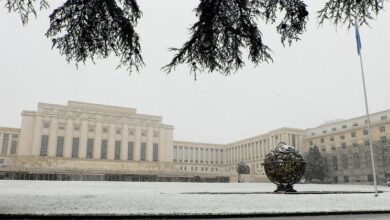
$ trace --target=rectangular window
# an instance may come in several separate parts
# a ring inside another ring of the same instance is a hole
[[[195,149],[195,163],[198,163],[199,161],[199,148],[195,148],[194,151]]]
[[[386,136],[382,136],[380,137],[381,143],[386,144],[387,142],[387,137]]]
[[[358,126],[358,122],[354,122],[353,125],[354,127]]]
[[[346,143],[342,143],[341,146],[343,149],[346,149],[346,145],[347,147]]]
[[[363,135],[368,135],[368,130],[364,129],[363,131]]]
[[[342,163],[343,169],[348,169],[348,159],[347,155],[342,155]]]
[[[190,147],[189,154],[189,162],[192,163],[193,163],[193,151],[194,151],[193,147]]]
[[[43,128],[47,128],[46,129],[50,127],[50,123],[48,122],[43,122]]]
[[[220,150],[220,164],[223,164],[224,157],[223,156],[223,150]]]
[[[332,131],[336,131],[337,129],[338,128],[334,127],[333,126]]]
[[[322,133],[325,133],[323,134],[327,133],[327,130],[323,130]]]
[[[107,127],[103,127],[102,130],[103,133],[108,133],[108,128]]]
[[[11,152],[10,153],[12,154],[16,154],[17,142],[17,140],[13,139],[11,142]]]
[[[321,138],[320,141],[322,143],[324,143],[324,138]]]
[[[365,154],[366,166],[367,168],[371,167],[371,154],[368,150]]]
[[[370,144],[369,140],[365,140],[365,145],[367,146],[371,145]]]
[[[93,157],[93,151],[94,143],[94,139],[90,138],[88,138],[87,143],[87,154],[86,158],[88,159],[92,159]]]
[[[173,149],[173,161],[176,162],[177,162],[177,146],[174,146]]]
[[[354,147],[358,147],[358,143],[356,142],[355,142],[351,145]]]
[[[385,126],[380,126],[382,127],[379,127],[380,132],[385,132],[386,131]]]
[[[214,162],[214,149],[210,149],[210,163],[213,164]]]
[[[336,150],[336,146],[334,145],[332,145],[331,148],[332,150]]]
[[[80,125],[74,125],[73,129],[75,130],[73,131],[79,131],[80,129]]]
[[[356,137],[356,132],[354,131],[352,132],[351,133],[351,137],[354,138]]]
[[[204,159],[204,148],[201,148],[200,151],[200,163],[203,163]]]
[[[387,119],[387,116],[381,116],[381,118],[380,118],[382,121]]]
[[[72,145],[72,158],[78,158],[79,144],[79,138],[73,138]]]
[[[187,163],[188,161],[188,147],[184,147],[184,162]]]
[[[146,130],[142,130],[141,135],[141,136],[146,137],[147,135],[147,131]]]
[[[141,161],[145,161],[146,159],[146,143],[144,142],[141,143],[140,159]]]
[[[312,145],[313,145],[313,141],[309,141],[309,144]]]
[[[92,133],[93,132],[95,131],[95,127],[93,126],[88,126],[88,132]]]
[[[338,170],[337,157],[338,156],[332,156],[332,160],[333,170]]]
[[[108,141],[106,140],[102,140],[101,145],[101,159],[107,159],[107,149]]]
[[[1,154],[7,154],[9,141],[9,134],[5,134],[7,133],[3,134],[3,138],[2,149]]]
[[[360,168],[360,158],[358,153],[354,153],[353,156],[354,168],[356,169]]]
[[[180,146],[178,149],[178,160],[181,164],[183,161],[183,147]]]
[[[153,161],[158,161],[158,155],[159,151],[158,153],[159,148],[158,150],[158,145],[159,144],[155,143],[153,145]]]
[[[153,137],[157,138],[159,136],[159,132],[157,131],[153,131]]]
[[[41,140],[40,156],[47,156],[48,148],[48,142],[49,136],[47,135],[42,135]]]
[[[116,134],[120,135],[121,133],[121,129],[116,129]]]
[[[349,176],[344,176],[344,181],[345,183],[349,182]]]
[[[334,137],[332,136],[330,137],[330,141],[334,142],[332,141],[334,141]]]
[[[345,136],[344,135],[340,135],[340,139],[345,139]]]
[[[121,141],[117,141],[119,140],[115,141],[115,152],[114,159],[116,160],[120,160],[120,155],[121,145]]]
[[[64,137],[62,136],[58,136],[57,139],[57,144],[56,155],[57,157],[61,157],[63,156],[64,144]]]
[[[128,160],[133,160],[133,159],[134,151],[133,153],[134,149],[134,143],[132,142],[128,142]]]
[[[342,128],[345,129],[347,128],[347,125],[343,125]]]
[[[206,149],[205,152],[205,163],[209,163],[209,149]]]

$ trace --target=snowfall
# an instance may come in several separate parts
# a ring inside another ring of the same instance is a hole
[[[384,191],[375,198],[373,193],[374,187],[367,185],[336,185],[314,184],[298,184],[293,187],[304,194],[274,194],[275,185],[270,183],[197,183],[143,182],[92,182],[76,181],[72,182],[62,181],[22,181],[0,180],[0,214],[65,215],[176,215],[250,214],[298,213],[376,211],[390,211],[390,187],[379,186],[377,190]],[[322,191],[351,192],[347,194],[334,193],[330,194],[315,194]]]

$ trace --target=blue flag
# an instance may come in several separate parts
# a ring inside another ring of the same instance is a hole
[[[355,33],[357,48],[358,55],[360,55],[361,48],[362,48],[360,36],[359,31],[358,23],[356,19],[355,20]]]

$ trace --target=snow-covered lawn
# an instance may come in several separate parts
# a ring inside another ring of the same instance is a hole
[[[2,180],[0,184],[0,214],[88,214],[132,215],[147,214],[223,214],[262,213],[266,214],[277,213],[355,211],[390,210],[390,187],[378,187],[384,192],[375,198],[373,194],[362,193],[354,194],[304,194],[298,195],[276,194],[262,194],[258,192],[273,192],[275,188],[274,184],[262,183],[172,183],[144,182],[66,182],[44,181],[12,181]],[[374,186],[356,185],[336,185],[314,184],[294,185],[298,191],[372,191]],[[235,192],[232,194],[190,194],[197,192]],[[242,192],[257,192],[252,194],[246,194]]]

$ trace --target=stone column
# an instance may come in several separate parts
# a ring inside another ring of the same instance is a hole
[[[34,134],[33,139],[33,147],[32,145],[33,152],[32,150],[34,156],[39,156],[40,154],[40,145],[41,139],[42,121],[42,116],[38,115],[35,118]]]
[[[96,159],[100,159],[101,155],[101,149],[102,131],[102,123],[99,121],[96,122],[95,133],[95,139],[94,143],[93,158]]]
[[[79,153],[79,158],[83,158],[82,159],[86,158],[87,138],[88,140],[88,121],[85,119],[83,119],[81,123],[80,132],[80,136]]]
[[[120,152],[121,154],[120,159],[123,160],[127,160],[128,158],[128,143],[129,131],[127,123],[124,123],[122,131],[122,143]]]
[[[50,126],[49,139],[48,152],[48,156],[56,156],[57,137],[58,123],[58,118],[56,117],[51,117],[51,122]]]
[[[73,119],[67,119],[66,124],[66,130],[64,144],[64,157],[69,158],[71,158],[72,147],[73,133]]]
[[[140,147],[141,143],[141,128],[140,126],[136,126],[135,128],[134,137],[134,160],[139,161],[140,161],[140,151],[141,145]]]
[[[146,160],[149,161],[153,161],[153,144],[154,140],[153,142],[154,137],[153,135],[154,131],[152,127],[148,127],[147,132],[148,130],[147,135],[147,155]]]
[[[115,124],[111,122],[109,126],[108,140],[107,153],[107,159],[112,160],[114,159],[115,146],[116,134],[115,128]]]
[[[172,162],[173,160],[173,146],[170,146],[168,142],[166,140],[166,134],[165,129],[161,128],[159,130],[159,146],[158,159],[159,161],[168,162]],[[168,157],[170,151],[172,159],[169,159]]]

